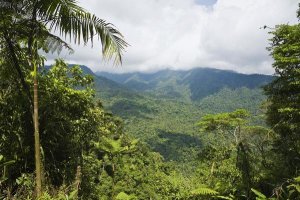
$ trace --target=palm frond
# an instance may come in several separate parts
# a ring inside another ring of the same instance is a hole
[[[101,41],[103,57],[106,60],[114,59],[114,64],[122,64],[122,53],[128,45],[124,40],[122,35],[112,24],[108,23],[94,15],[87,12],[82,8],[78,6],[76,0],[43,0],[38,5],[38,14],[41,19],[47,21],[49,25],[51,30],[58,31],[62,36],[69,37],[70,41],[74,41],[76,44],[80,44],[82,41],[85,44],[90,41],[93,46],[93,39],[96,34]]]
[[[43,46],[47,49],[43,49],[47,51],[49,50],[52,52],[50,53],[58,52],[59,55],[63,48],[68,50],[70,54],[74,52],[74,51],[70,45],[64,41],[59,37],[48,32],[47,31],[46,39],[42,42],[44,42],[44,44]]]

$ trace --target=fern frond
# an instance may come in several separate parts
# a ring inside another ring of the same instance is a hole
[[[191,195],[194,196],[205,196],[203,195],[208,196],[213,196],[218,194],[218,192],[214,190],[209,188],[202,187],[197,189],[196,189],[191,192]]]
[[[235,200],[231,197],[223,196],[217,196],[218,199],[231,200]]]

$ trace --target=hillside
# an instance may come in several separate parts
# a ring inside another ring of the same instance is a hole
[[[93,76],[94,80],[94,88],[96,92],[96,97],[100,99],[101,99],[104,104],[107,104],[107,102],[111,102],[111,100],[115,99],[124,98],[124,97],[132,99],[139,98],[142,96],[137,92],[128,88],[125,86],[107,78],[103,76],[98,76],[88,67],[84,65],[80,65],[80,67],[85,75],[86,74]],[[74,66],[74,64],[70,64],[69,66]]]

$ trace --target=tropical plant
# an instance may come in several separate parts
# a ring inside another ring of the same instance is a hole
[[[272,139],[272,135],[269,129],[257,126],[250,126],[248,123],[250,116],[246,110],[239,109],[233,112],[205,115],[198,124],[205,140],[207,143],[201,151],[200,156],[202,161],[210,161],[210,175],[209,180],[217,177],[220,187],[216,183],[215,187],[222,191],[225,185],[226,190],[222,192],[235,194],[237,196],[251,198],[251,185],[264,184],[263,180],[264,176],[263,173],[258,173],[257,168],[266,170],[270,165],[270,161],[265,157],[270,155],[269,154]]]
[[[63,47],[71,50],[70,46],[63,40],[52,33],[57,32],[62,36],[68,37],[77,44],[81,42],[86,43],[90,41],[93,43],[94,36],[97,35],[102,44],[102,52],[105,59],[113,59],[116,64],[122,62],[121,53],[127,45],[120,32],[115,29],[110,23],[107,23],[94,15],[89,13],[79,6],[75,0],[37,0],[31,1],[13,0],[5,0],[1,2],[1,15],[0,30],[1,52],[7,52],[6,57],[10,59],[11,64],[18,73],[23,87],[32,103],[29,88],[25,80],[24,71],[32,70],[34,82],[33,115],[33,119],[35,140],[36,182],[37,186],[36,188],[37,196],[41,196],[41,162],[40,143],[38,107],[38,87],[37,76],[38,66],[42,66],[44,58],[38,53],[42,50],[48,52],[49,50],[54,51],[60,51]]]

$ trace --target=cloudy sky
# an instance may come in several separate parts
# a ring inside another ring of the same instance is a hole
[[[70,63],[84,64],[96,71],[108,71],[116,73],[138,71],[151,72],[166,68],[175,69],[190,69],[196,67],[208,67],[233,70],[244,73],[255,73],[272,74],[272,60],[266,50],[270,36],[267,29],[260,29],[265,25],[273,27],[277,24],[287,23],[292,24],[297,23],[296,12],[299,1],[295,0],[80,0],[80,5],[101,18],[114,24],[124,36],[126,41],[130,44],[123,56],[124,62],[122,66],[115,67],[108,63],[101,62],[101,45],[94,44],[93,49],[89,46],[73,46],[76,52],[70,56],[64,52],[59,55]],[[53,56],[49,56],[48,62],[52,61]]]

